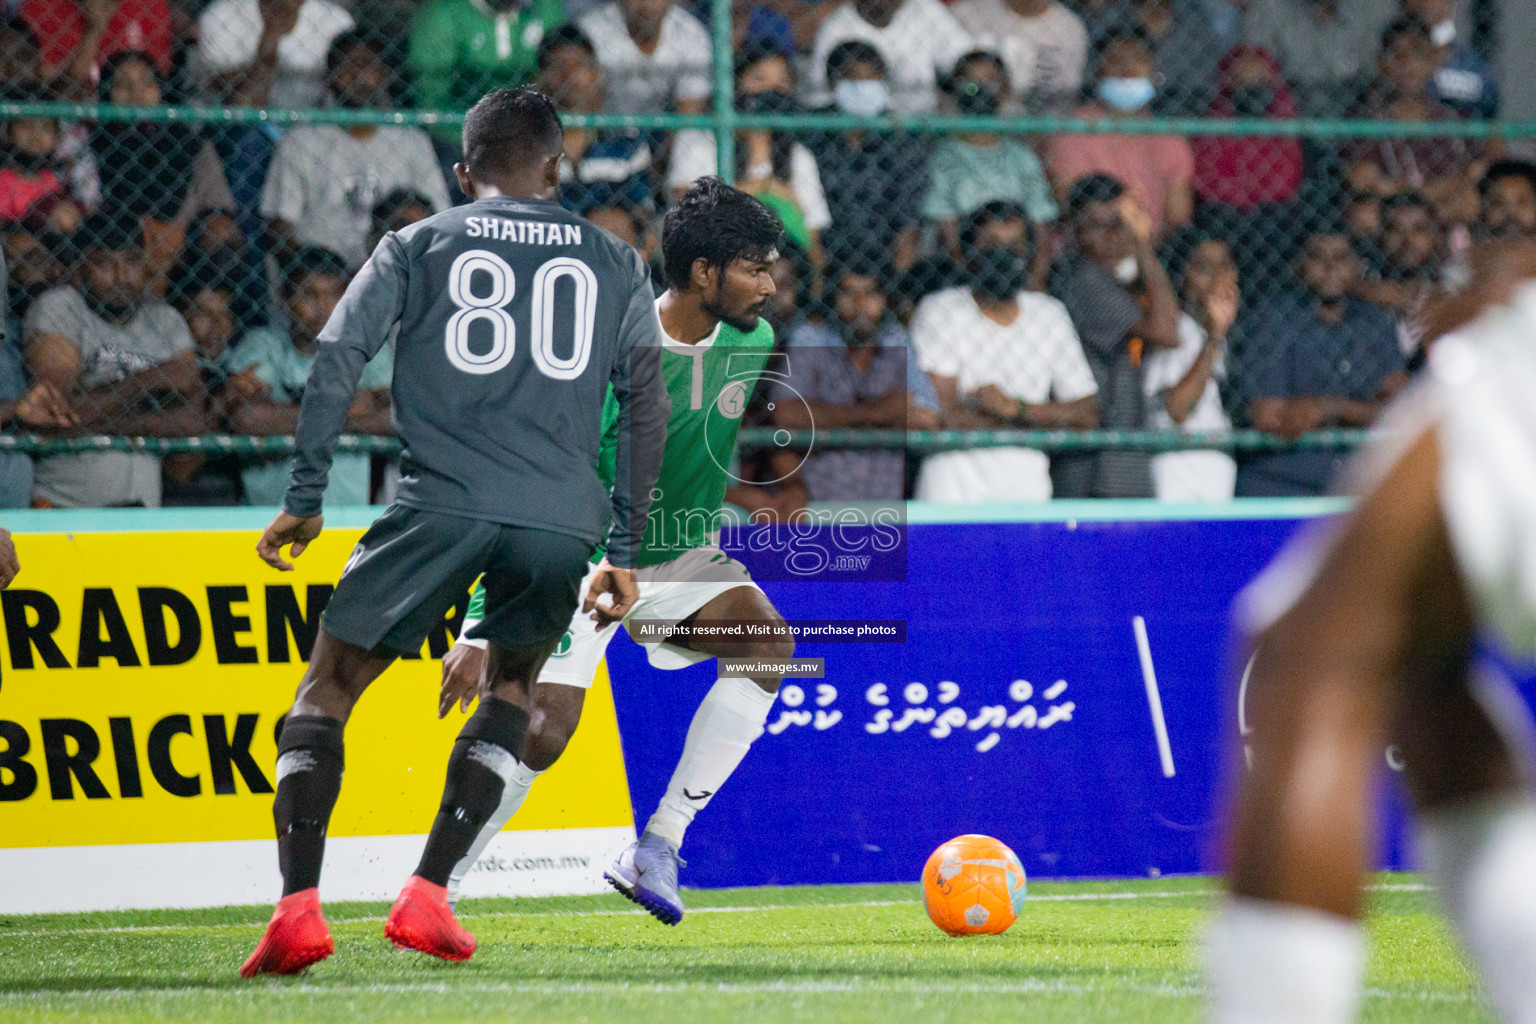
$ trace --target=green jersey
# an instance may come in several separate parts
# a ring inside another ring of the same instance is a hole
[[[409,40],[408,63],[413,74],[416,106],[423,109],[467,109],[492,88],[517,85],[531,80],[537,72],[537,51],[544,34],[565,22],[564,0],[537,0],[498,11],[481,0],[436,0],[421,8],[413,22]],[[460,131],[458,125],[434,130],[445,139],[458,142]]]
[[[668,340],[664,343],[663,376],[672,404],[661,468],[643,542],[635,564],[641,567],[664,563],[692,549],[712,543],[729,478],[741,418],[774,343],[774,332],[762,318],[751,332],[743,332],[721,322],[714,333],[694,346]],[[603,411],[603,434],[597,469],[604,486],[613,486],[617,445],[618,406],[610,389]],[[484,590],[478,582],[465,616],[472,621],[481,618]],[[601,545],[592,560],[601,559]]]
[[[742,332],[721,321],[714,333],[694,346],[667,341],[664,345],[663,376],[672,404],[660,473],[637,566],[655,565],[712,542],[727,487],[741,418],[774,343],[774,332],[761,318],[752,332]],[[617,439],[618,405],[610,392],[603,413],[604,432],[597,471],[605,484],[612,485]]]

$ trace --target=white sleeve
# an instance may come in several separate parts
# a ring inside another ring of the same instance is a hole
[[[802,97],[807,105],[814,107],[823,106],[833,101],[827,77],[826,61],[832,50],[840,43],[850,38],[842,29],[841,20],[843,9],[839,9],[831,14],[816,33]]]
[[[679,131],[675,137],[672,150],[667,183],[672,189],[685,189],[700,177],[716,174],[718,169],[716,141],[713,135],[706,131],[688,129]]]
[[[1042,314],[1041,323],[1051,334],[1051,375],[1052,395],[1057,402],[1072,402],[1098,393],[1097,383],[1088,364],[1075,328],[1065,308],[1057,301],[1051,298],[1047,316]]]
[[[1189,370],[1204,343],[1205,333],[1189,314],[1180,314],[1177,329],[1180,345],[1175,349],[1154,349],[1145,357],[1144,392],[1147,397],[1154,397],[1177,384]]]
[[[426,133],[418,128],[410,131],[410,140],[416,169],[415,176],[427,198],[431,201],[434,212],[442,212],[452,205],[443,173],[430,140]]]
[[[301,220],[305,209],[305,184],[297,167],[294,152],[303,139],[303,128],[285,135],[278,143],[262,189],[260,205],[260,214],[267,219],[280,219],[294,226]]]
[[[712,92],[710,70],[713,66],[713,52],[709,33],[696,18],[687,14],[686,31],[680,34],[680,72],[674,87],[674,99],[679,100],[694,100],[708,98]]]
[[[481,620],[465,618],[458,637],[454,641],[455,645],[461,645],[482,650],[487,650],[489,643],[488,639],[472,638],[467,635],[473,626],[478,625]]]
[[[259,17],[254,25],[245,17],[240,5],[229,0],[219,0],[205,10],[198,21],[199,51],[208,68],[216,73],[224,73],[244,67],[254,59],[261,28]]]
[[[946,314],[943,292],[923,298],[915,311],[909,333],[913,348],[916,352],[920,368],[931,375],[959,377],[961,369],[960,361],[950,338],[951,317]]]
[[[975,48],[975,40],[946,7],[936,0],[932,1],[932,13],[925,31],[932,37],[924,42],[933,47],[937,69],[944,74],[952,71],[959,58]]]
[[[791,167],[792,187],[803,213],[807,228],[814,231],[820,231],[831,225],[832,219],[819,173],[819,168],[813,155],[804,145],[795,142],[791,151]]]

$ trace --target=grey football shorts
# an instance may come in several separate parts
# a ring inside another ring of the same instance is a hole
[[[595,545],[581,539],[549,530],[498,523],[393,505],[368,529],[353,552],[321,620],[326,631],[342,641],[370,650],[381,646],[402,654],[418,652],[429,633],[440,626],[450,608],[466,601],[469,588],[483,572],[486,590],[485,613],[478,634],[503,648],[526,648],[557,641],[568,627],[579,601],[579,587]]]

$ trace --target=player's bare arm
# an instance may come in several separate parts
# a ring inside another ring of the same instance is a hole
[[[20,571],[19,559],[16,553],[12,536],[9,530],[0,527],[0,589],[7,587],[16,577]]]
[[[283,557],[283,548],[289,548],[289,557],[298,558],[321,533],[323,526],[323,515],[300,517],[281,510],[257,542],[257,554],[269,565],[282,571],[292,571],[294,566]]]

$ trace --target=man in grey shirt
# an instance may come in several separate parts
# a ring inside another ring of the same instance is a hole
[[[147,292],[149,268],[140,225],[135,218],[99,212],[86,219],[76,232],[77,248],[72,283],[43,293],[29,307],[25,323],[25,359],[33,379],[50,384],[70,401],[80,428],[92,434],[177,437],[205,433],[205,393],[187,326],[179,313]],[[42,457],[36,463],[33,499],[56,507],[159,506],[161,494],[160,458],[143,452],[95,451]]]
[[[265,935],[240,973],[296,973],[334,951],[317,896],[325,830],[341,783],[344,724],[359,696],[397,657],[416,651],[483,573],[486,615],[468,635],[490,642],[479,708],[466,724],[449,761],[444,797],[420,864],[395,905],[384,930],[395,944],[455,961],[469,958],[476,942],[452,917],[444,883],[498,803],[538,706],[533,684],[576,611],[579,584],[613,514],[606,556],[582,604],[602,621],[622,619],[638,596],[633,570],[660,464],[670,407],[659,371],[662,338],[647,266],[635,250],[554,203],[564,142],[558,114],[542,94],[521,89],[490,92],[465,117],[459,185],[477,200],[385,235],[325,326],[300,409],[293,470],[283,509],[256,546],[269,565],[290,570],[281,549],[299,553],[321,533],[321,503],[337,435],[342,431],[364,366],[398,324],[393,399],[394,425],[405,445],[397,502],[367,531],[349,560],[323,619],[308,669],[280,734],[274,814],[285,891]],[[614,486],[607,496],[597,474],[602,406],[610,383],[620,409]]]
[[[1177,348],[1180,310],[1175,292],[1152,247],[1152,221],[1118,180],[1107,175],[1091,174],[1076,181],[1068,197],[1069,215],[1079,251],[1060,286],[1060,297],[1074,323],[1099,389],[1100,426],[1106,429],[1137,430],[1147,426],[1143,363],[1151,348]],[[1149,454],[1116,449],[1092,457],[1060,456],[1053,461],[1054,494],[1059,497],[1152,498]]]

